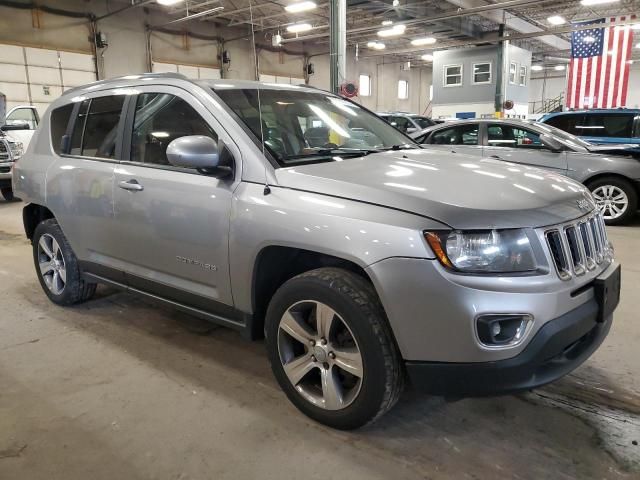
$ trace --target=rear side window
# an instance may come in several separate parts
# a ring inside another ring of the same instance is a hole
[[[432,144],[447,145],[478,145],[478,124],[471,124],[469,125],[457,126],[436,131],[431,136],[428,143]]]
[[[171,94],[157,93],[146,93],[138,96],[136,106],[131,147],[131,161],[159,165],[170,165],[167,159],[166,152],[168,145],[174,140],[181,137],[193,135],[207,136],[217,141],[218,137],[205,120],[184,100]]]
[[[62,136],[65,135],[70,117],[74,107],[73,103],[57,108],[52,111],[50,119],[50,126],[51,142],[55,153],[59,154],[63,153],[61,147]]]
[[[576,125],[577,134],[582,136],[601,137],[631,137],[633,129],[633,115],[627,114],[588,114],[583,116],[583,121]]]
[[[503,124],[491,124],[487,126],[488,144],[489,146],[504,147],[523,148],[538,149],[543,148],[539,134],[533,131],[520,128],[511,125]]]
[[[585,134],[575,128],[577,124],[582,124],[584,116],[575,114],[567,114],[565,115],[558,115],[548,119],[545,123],[549,125],[553,126],[571,134],[580,136]]]
[[[80,107],[74,127],[71,143],[71,154],[85,156],[111,159],[115,158],[115,150],[118,126],[125,97],[123,95],[115,96],[100,97],[83,101]]]

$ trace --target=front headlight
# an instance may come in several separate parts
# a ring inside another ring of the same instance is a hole
[[[434,232],[425,232],[425,237],[438,259],[444,266],[457,271],[472,273],[510,273],[534,271],[537,267],[532,247],[525,231],[520,229],[503,230]]]
[[[15,160],[19,159],[22,156],[24,152],[23,148],[23,144],[20,142],[15,142],[11,144],[12,157]]]

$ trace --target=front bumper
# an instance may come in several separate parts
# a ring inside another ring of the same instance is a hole
[[[11,169],[13,165],[13,162],[0,162],[0,187],[5,188],[3,187],[11,186],[12,176]]]
[[[581,306],[550,321],[540,328],[521,353],[511,358],[494,362],[460,363],[422,362],[408,361],[406,367],[411,383],[416,389],[437,395],[460,396],[476,396],[501,394],[530,389],[552,382],[572,371],[587,359],[600,345],[608,333],[612,322],[612,316],[607,317],[604,322],[596,322],[599,306],[594,298]]]

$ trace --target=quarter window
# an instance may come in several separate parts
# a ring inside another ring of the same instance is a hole
[[[71,144],[71,154],[85,156],[111,159],[115,158],[115,151],[118,126],[125,97],[123,95],[99,97],[83,101],[76,119]]]
[[[181,137],[193,135],[207,136],[217,141],[218,137],[204,119],[185,101],[180,98],[170,94],[158,93],[146,93],[138,96],[136,106],[131,147],[131,161],[157,165],[170,165],[167,159],[166,152],[168,145],[174,140]]]
[[[444,77],[443,82],[445,87],[449,87],[462,86],[462,72],[463,68],[462,65],[445,65],[444,68]]]
[[[473,84],[490,84],[492,80],[491,62],[487,62],[485,63],[477,63],[473,64]]]
[[[522,86],[526,86],[527,82],[527,66],[520,66],[519,73],[519,85]]]
[[[470,125],[465,125],[448,128],[436,131],[432,134],[427,143],[441,145],[478,145],[478,124],[468,124]]]
[[[52,144],[54,151],[58,154],[64,153],[61,148],[61,143],[63,135],[65,135],[70,117],[73,110],[74,104],[68,104],[53,110],[51,114],[50,125],[51,123],[50,131]]]
[[[516,84],[517,78],[517,72],[518,68],[517,67],[517,63],[513,62],[511,62],[509,68],[509,83],[512,84]]]
[[[491,146],[503,147],[520,148],[541,149],[543,146],[540,140],[540,135],[533,131],[505,124],[490,124],[487,129],[488,137],[488,144]]]

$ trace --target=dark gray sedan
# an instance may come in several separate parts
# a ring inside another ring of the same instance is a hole
[[[579,181],[587,186],[600,206],[607,224],[614,225],[626,223],[635,216],[638,206],[638,196],[640,192],[640,161],[624,151],[624,146],[600,146],[591,144],[554,127],[536,122],[511,119],[477,119],[455,121],[430,127],[410,136],[431,148],[502,160],[512,163],[514,168],[521,166],[533,166],[557,172]],[[528,173],[530,177],[535,178],[535,173]]]

